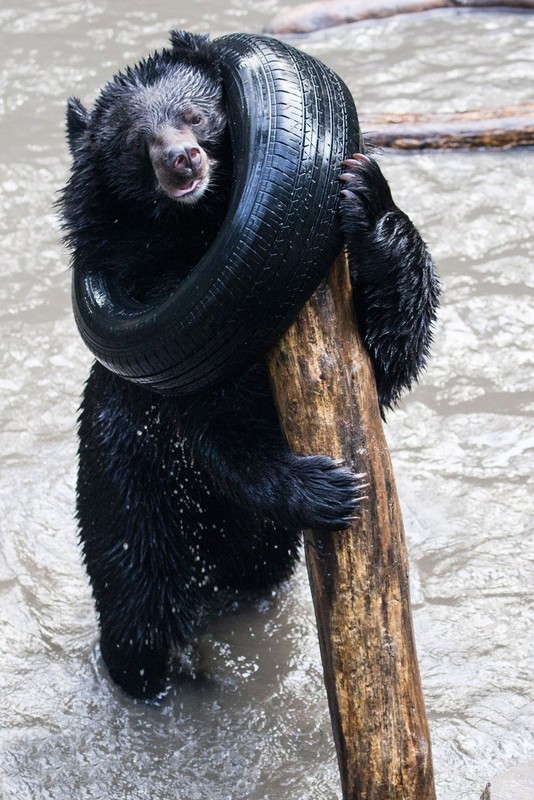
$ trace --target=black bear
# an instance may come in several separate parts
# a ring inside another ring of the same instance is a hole
[[[91,580],[101,631],[101,652],[112,678],[130,695],[150,700],[166,692],[172,648],[184,646],[207,613],[244,591],[261,591],[289,575],[297,560],[301,529],[341,530],[349,523],[360,495],[357,476],[325,455],[300,456],[291,452],[280,431],[264,364],[259,362],[238,378],[192,396],[166,397],[122,379],[95,362],[86,385],[79,422],[79,470],[77,486],[77,510],[85,563]],[[231,186],[231,152],[216,51],[208,37],[173,31],[170,46],[116,76],[102,89],[91,113],[74,97],[68,103],[67,129],[74,167],[60,202],[67,239],[75,264],[113,271],[134,298],[142,299],[169,291],[193,267],[214,240],[224,217]],[[348,248],[357,314],[375,369],[382,408],[388,408],[414,380],[427,355],[439,290],[433,263],[413,223],[395,206],[387,183],[373,158],[357,156],[345,163],[340,214]]]

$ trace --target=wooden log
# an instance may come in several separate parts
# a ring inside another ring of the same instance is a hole
[[[425,114],[387,115],[370,114],[361,116],[361,126],[366,131],[365,138],[367,143],[383,148],[412,149],[481,148],[510,148],[534,145],[534,105],[523,105],[490,110],[470,111],[448,115],[442,114]]]
[[[511,8],[529,11],[534,10],[534,0],[382,0],[378,2],[374,0],[315,0],[315,2],[305,3],[282,11],[274,17],[268,29],[272,33],[278,34],[307,33],[328,27],[390,17],[398,14],[417,13],[438,9],[459,8],[470,8],[484,10],[490,8]]]
[[[435,800],[430,742],[414,641],[409,595],[407,557],[394,477],[381,422],[372,367],[357,332],[345,255],[338,257],[330,273],[301,312],[296,321],[268,357],[271,379],[282,427],[292,448],[301,454],[324,453],[340,459],[368,477],[367,499],[362,501],[357,519],[349,530],[331,534],[306,532],[303,540],[315,609],[326,685],[340,771],[344,800]]]
[[[534,104],[519,104],[515,105],[497,107],[492,109],[474,109],[451,113],[368,113],[359,116],[370,124],[383,125],[433,123],[437,126],[442,122],[460,120],[464,121],[473,120],[489,120],[510,117],[523,117],[527,118],[534,117]]]

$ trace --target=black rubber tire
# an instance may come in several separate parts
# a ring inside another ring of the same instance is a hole
[[[76,267],[73,278],[73,307],[76,321],[84,342],[103,365],[118,375],[162,393],[185,394],[212,387],[247,367],[265,353],[285,331],[328,270],[341,245],[338,211],[339,183],[336,179],[342,159],[362,148],[355,105],[349,91],[337,75],[318,60],[270,37],[235,34],[214,41],[221,55],[223,77],[233,149],[234,184],[228,213],[215,243],[173,294],[157,306],[136,303],[108,284],[104,275],[86,274]]]

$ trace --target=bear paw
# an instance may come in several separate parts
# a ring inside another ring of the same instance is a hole
[[[125,646],[114,642],[102,633],[100,643],[101,655],[111,677],[116,684],[131,697],[151,703],[157,704],[167,693],[170,687],[168,679],[169,655],[167,650],[161,652],[151,650],[147,647],[140,646],[136,647],[134,643],[130,646]]]
[[[387,213],[396,210],[389,186],[376,161],[370,157],[356,152],[352,158],[344,161],[342,165],[348,169],[338,177],[345,185],[341,192],[341,206],[342,224],[345,234],[349,234],[355,230],[368,232],[373,230],[381,218]]]
[[[289,499],[288,509],[292,524],[299,528],[327,531],[337,531],[347,529],[356,518],[355,513],[360,502],[365,499],[363,491],[368,484],[362,484],[363,475],[355,473],[341,463],[321,454],[304,457],[295,456],[297,469],[293,481],[293,490]]]

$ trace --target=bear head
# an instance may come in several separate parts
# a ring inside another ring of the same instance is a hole
[[[88,165],[98,170],[111,194],[123,200],[156,203],[163,197],[180,204],[194,204],[201,198],[210,185],[222,153],[227,123],[224,107],[222,85],[217,54],[208,37],[174,30],[170,35],[172,48],[162,50],[117,74],[102,90],[90,112],[77,98],[69,98],[67,112],[67,137],[75,165],[82,168]]]

